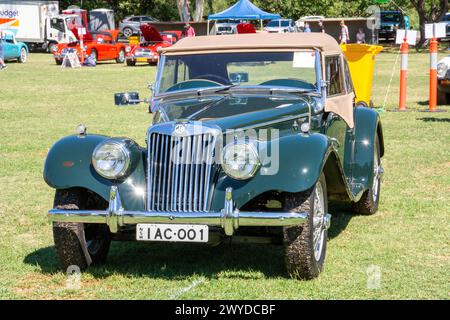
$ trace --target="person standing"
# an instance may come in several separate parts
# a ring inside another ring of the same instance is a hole
[[[358,28],[358,33],[356,35],[356,40],[358,44],[362,44],[366,43],[365,34],[363,30],[363,28]]]
[[[186,23],[184,27],[184,36],[187,37],[194,37],[196,36],[194,28],[188,23]]]
[[[345,24],[344,20],[341,20],[340,23],[340,29],[341,27],[339,39],[340,40],[340,44],[347,44],[349,41],[349,35],[348,28]]]
[[[0,32],[0,70],[3,70],[7,68],[7,66],[4,61],[3,46],[3,33],[1,29]]]
[[[324,33],[325,33],[325,28],[322,20],[319,20],[318,24],[319,30],[319,32]]]
[[[305,23],[304,32],[308,33],[312,32],[311,31],[309,24],[310,23]]]

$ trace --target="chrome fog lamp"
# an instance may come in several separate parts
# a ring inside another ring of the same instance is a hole
[[[125,50],[127,53],[131,52],[131,47],[129,46],[127,46]]]
[[[250,178],[254,176],[256,172],[260,165],[258,153],[254,145],[246,142],[234,142],[236,143],[231,143],[225,146],[223,153],[222,168],[227,175],[234,179],[239,180],[245,180]]]
[[[130,166],[131,160],[131,152],[123,141],[116,139],[108,139],[97,145],[92,154],[92,164],[97,173],[103,177],[109,179],[119,179],[125,176]]]
[[[437,66],[437,74],[439,78],[443,78],[445,77],[448,70],[448,67],[446,63],[439,63]]]

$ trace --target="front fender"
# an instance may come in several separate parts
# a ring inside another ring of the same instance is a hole
[[[211,206],[213,210],[220,210],[223,206],[225,194],[225,190],[228,186],[233,188],[233,198],[236,203],[237,208],[240,208],[255,197],[267,191],[294,192],[299,192],[307,190],[313,186],[319,178],[329,154],[333,148],[328,138],[324,135],[316,133],[316,134],[307,135],[299,134],[286,136],[270,142],[270,147],[272,151],[274,142],[279,142],[279,158],[273,157],[271,160],[261,155],[267,153],[259,147],[259,153],[263,164],[254,177],[248,180],[242,181],[234,180],[222,172],[219,177],[214,192]]]
[[[90,134],[92,135],[80,136],[75,135],[64,137],[53,145],[49,152],[45,161],[44,170],[44,181],[51,187],[57,189],[64,189],[76,187],[84,188],[96,193],[108,202],[109,198],[110,186],[117,185],[122,196],[124,209],[131,210],[144,210],[145,206],[145,173],[144,168],[143,155],[139,155],[139,160],[134,170],[125,181],[114,181],[103,178],[96,172],[92,165],[91,160],[92,152],[99,143],[110,137]]]

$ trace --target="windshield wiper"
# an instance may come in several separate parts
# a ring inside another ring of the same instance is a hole
[[[224,93],[228,91],[229,91],[229,89],[234,87],[237,85],[223,85],[225,86],[216,87],[212,87],[199,89],[197,90],[197,94],[200,95],[203,93],[207,92],[216,93]]]
[[[269,90],[272,95],[275,92],[289,93],[294,94],[294,93],[309,94],[315,96],[319,96],[321,95],[317,92],[312,90],[313,89],[294,88],[283,88],[278,87],[274,88],[270,88]]]

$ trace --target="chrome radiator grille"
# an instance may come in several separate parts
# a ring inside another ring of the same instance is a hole
[[[214,149],[216,141],[214,134],[203,134],[184,136],[173,136],[168,134],[150,133],[148,141],[148,209],[154,211],[200,212],[206,212],[209,208],[209,200],[212,188]]]

